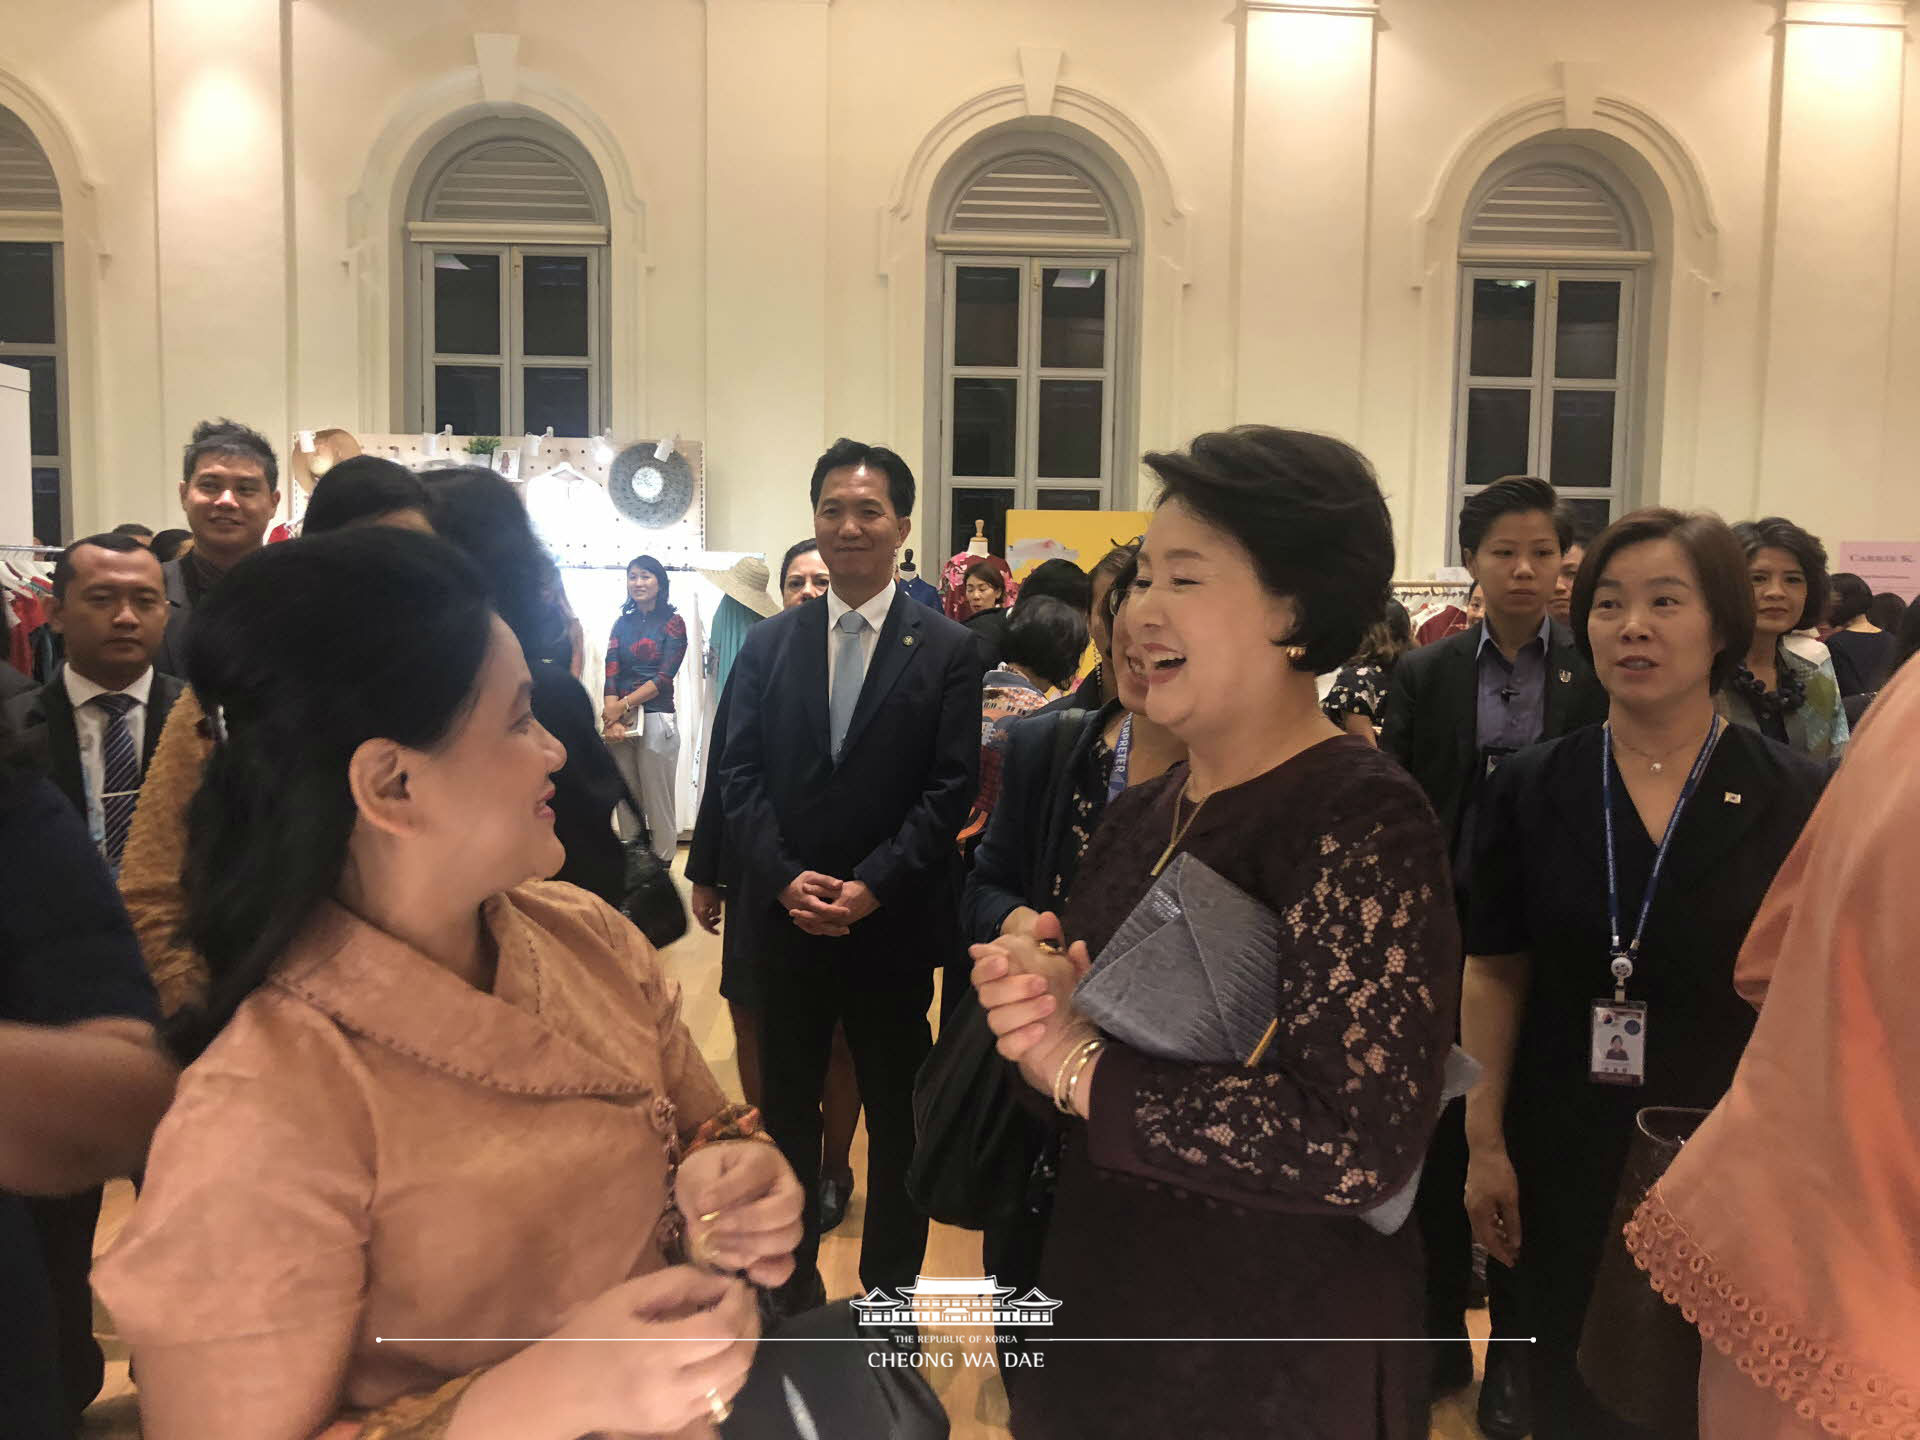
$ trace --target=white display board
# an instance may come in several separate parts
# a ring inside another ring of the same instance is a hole
[[[33,531],[32,486],[30,435],[30,372],[20,367],[0,364],[0,543],[28,543]],[[60,536],[53,536],[48,543],[59,543]]]

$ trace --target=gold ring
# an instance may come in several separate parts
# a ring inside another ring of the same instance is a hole
[[[723,1423],[732,1415],[732,1405],[721,1397],[716,1389],[709,1389],[705,1395],[710,1420],[715,1424]]]

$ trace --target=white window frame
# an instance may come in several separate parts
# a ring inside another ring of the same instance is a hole
[[[544,368],[587,369],[588,434],[599,434],[606,425],[602,274],[606,246],[476,240],[471,244],[451,237],[414,242],[419,346],[419,398],[417,427],[423,432],[436,429],[436,368],[441,365],[494,365],[501,370],[501,436],[519,435],[526,432],[524,383],[527,370]],[[488,355],[436,351],[434,261],[441,254],[492,254],[500,257],[502,352]],[[524,351],[524,263],[527,258],[550,256],[585,257],[587,263],[588,353],[583,356],[527,356]]]
[[[31,358],[52,358],[55,363],[57,453],[32,453],[29,458],[30,471],[55,470],[59,478],[59,533],[40,535],[47,544],[63,544],[74,526],[71,463],[72,442],[68,364],[68,336],[64,268],[64,243],[57,238],[42,239],[30,225],[0,230],[0,243],[50,244],[51,252],[52,306],[55,336],[52,342],[0,342],[0,365]],[[59,215],[51,213],[44,218],[56,227],[60,224]]]
[[[1056,252],[1041,253],[948,253],[943,265],[939,433],[941,525],[948,523],[953,492],[958,489],[1002,490],[1011,494],[1014,509],[1040,509],[1049,494],[1062,491],[1096,492],[1101,510],[1113,508],[1120,333],[1126,322],[1118,255]],[[1052,269],[1090,269],[1104,272],[1106,297],[1102,365],[1097,369],[1046,367],[1041,364],[1045,271]],[[964,268],[1015,269],[1019,274],[1020,310],[1016,364],[1010,367],[955,364],[958,270]],[[1099,477],[1042,476],[1039,472],[1040,437],[1038,419],[1039,385],[1052,380],[1093,380],[1102,383]],[[1016,385],[1014,450],[1015,474],[1003,476],[958,475],[954,472],[955,381],[969,378],[1012,379]],[[967,536],[950,536],[954,551],[964,546]]]
[[[1610,519],[1616,519],[1631,506],[1630,444],[1636,431],[1640,383],[1639,294],[1642,267],[1613,264],[1584,264],[1556,257],[1552,264],[1467,262],[1460,271],[1455,368],[1456,375],[1449,524],[1466,498],[1485,487],[1466,483],[1467,426],[1470,391],[1477,389],[1526,390],[1529,394],[1529,447],[1525,472],[1552,481],[1551,399],[1555,390],[1611,392],[1615,395],[1610,481],[1606,487],[1556,485],[1556,492],[1565,500],[1607,500]],[[1470,374],[1475,282],[1482,279],[1530,280],[1537,286],[1531,375],[1527,377],[1477,377]],[[1621,287],[1615,373],[1612,379],[1555,379],[1559,286],[1567,281],[1616,281]]]

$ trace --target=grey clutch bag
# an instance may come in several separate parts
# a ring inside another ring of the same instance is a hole
[[[1105,1033],[1152,1056],[1198,1063],[1245,1063],[1257,1052],[1274,1018],[1279,922],[1273,912],[1185,851],[1177,855],[1120,927],[1075,990],[1074,1006]]]
[[[1272,911],[1187,852],[1179,853],[1134,909],[1075,988],[1074,1007],[1107,1035],[1154,1057],[1196,1063],[1256,1064],[1273,1040],[1280,923]],[[1357,1216],[1380,1233],[1392,1234],[1402,1227],[1411,1211],[1421,1172],[1418,1167],[1398,1191]],[[1455,1046],[1448,1058],[1443,1081],[1443,1101],[1465,1093],[1478,1080],[1479,1066]]]

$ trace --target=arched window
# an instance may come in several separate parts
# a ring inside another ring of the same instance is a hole
[[[1454,506],[1492,480],[1514,473],[1548,478],[1586,528],[1600,528],[1630,507],[1639,418],[1645,270],[1653,258],[1646,246],[1650,227],[1629,184],[1597,155],[1564,146],[1535,144],[1504,158],[1483,177],[1467,210],[1460,244],[1461,278],[1453,473]]]
[[[11,112],[0,107],[0,363],[30,372],[30,439],[34,532],[50,545],[65,541],[70,482],[70,422],[67,403],[66,343],[61,202],[58,184],[50,163],[31,131]],[[0,539],[23,543],[25,536],[7,536]]]
[[[408,427],[434,431],[451,424],[456,434],[515,435],[552,428],[557,435],[597,434],[608,422],[606,263],[609,231],[605,185],[583,147],[545,120],[488,119],[461,128],[439,143],[420,165],[408,205]]]
[[[1116,479],[1133,447],[1132,386],[1136,274],[1131,206],[1117,175],[1101,157],[1057,134],[1011,132],[958,156],[935,189],[929,217],[940,304],[939,348],[928,375],[937,387],[938,431],[929,426],[930,470],[938,476],[949,554],[962,547],[982,520],[995,553],[1005,553],[1005,514],[1012,509],[1112,509]]]

